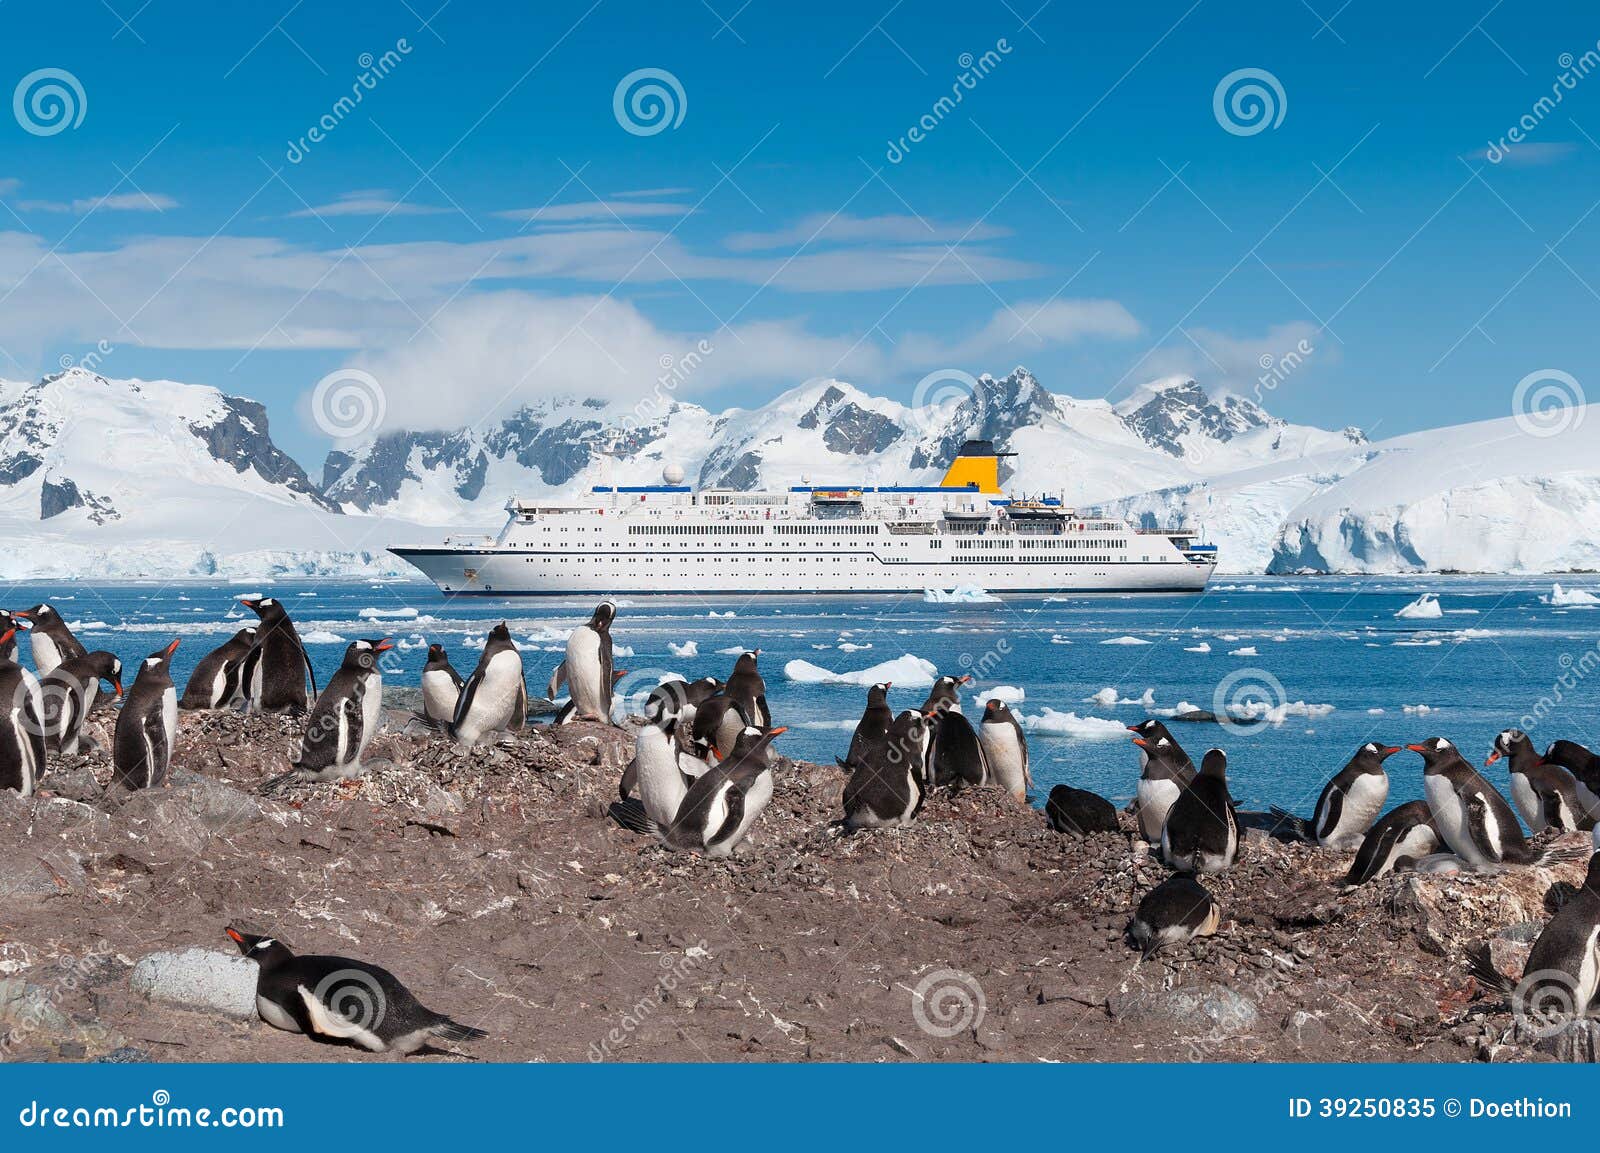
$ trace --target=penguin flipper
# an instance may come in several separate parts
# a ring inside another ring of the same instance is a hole
[[[1276,805],[1269,805],[1268,812],[1277,823],[1268,833],[1277,833],[1280,829],[1291,835],[1293,840],[1310,842],[1314,840],[1309,822]]]
[[[1475,791],[1463,793],[1462,799],[1470,836],[1474,844],[1482,847],[1486,850],[1491,844],[1487,833],[1488,810],[1487,802],[1481,794]]]
[[[567,677],[566,661],[562,660],[552,673],[548,683],[546,697],[553,700],[558,694],[562,686],[566,683]]]
[[[26,735],[34,757],[35,777],[42,776],[46,770],[46,744],[37,695],[29,691],[23,709]]]
[[[636,798],[610,804],[608,814],[622,827],[630,831],[659,837],[661,833],[659,826],[648,816],[642,802]]]
[[[629,799],[637,784],[638,770],[637,756],[629,762],[625,769],[619,784],[620,799],[625,802]]]
[[[1320,842],[1321,838],[1331,834],[1338,826],[1342,811],[1345,794],[1344,789],[1330,786],[1324,793],[1325,804],[1322,806],[1321,819],[1315,831],[1315,838]]]
[[[576,703],[570,699],[558,709],[552,725],[562,725],[570,723],[576,718]]]
[[[1539,793],[1541,809],[1546,825],[1563,832],[1570,831],[1563,813],[1563,799],[1559,790],[1547,787]]]
[[[755,697],[754,704],[761,728],[771,728],[771,713],[764,694],[760,694]]]
[[[743,821],[745,808],[745,791],[739,784],[730,783],[725,792],[726,815],[721,827],[705,840],[708,847],[714,842],[719,842],[733,835]]]
[[[311,688],[311,699],[313,703],[320,694],[317,683],[316,675],[308,654],[303,645],[299,644],[297,636],[295,640],[310,680]]]
[[[1515,989],[1516,983],[1507,975],[1500,972],[1494,965],[1487,943],[1466,949],[1468,973],[1484,987],[1492,991],[1510,993]]]
[[[513,711],[507,728],[514,732],[519,731],[526,725],[528,710],[528,702],[525,681],[519,678],[517,699],[513,707]]]

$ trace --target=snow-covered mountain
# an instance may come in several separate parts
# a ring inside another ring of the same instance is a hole
[[[1003,378],[979,377],[974,387],[934,408],[912,408],[836,380],[810,381],[755,409],[720,412],[670,400],[654,409],[585,398],[542,399],[487,427],[444,431],[391,431],[358,448],[330,453],[318,483],[273,444],[262,405],[206,387],[163,381],[118,381],[75,370],[32,384],[0,383],[0,526],[14,545],[0,560],[0,578],[47,575],[134,576],[329,574],[403,571],[384,546],[440,536],[440,527],[498,530],[506,496],[577,496],[596,484],[652,484],[673,464],[701,486],[780,487],[795,483],[926,483],[937,479],[960,441],[977,436],[1015,454],[1002,462],[1012,492],[1062,493],[1072,505],[1103,508],[1153,526],[1201,525],[1220,546],[1225,571],[1558,571],[1600,568],[1600,467],[1577,419],[1561,436],[1533,437],[1509,419],[1433,430],[1372,443],[1357,429],[1332,431],[1286,423],[1245,397],[1212,394],[1186,377],[1157,380],[1117,404],[1051,393],[1021,367]]]

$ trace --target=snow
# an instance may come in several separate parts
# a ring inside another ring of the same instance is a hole
[[[1133,636],[1129,636],[1125,635],[1100,641],[1101,645],[1139,646],[1152,644],[1153,642]]]
[[[1569,607],[1574,606],[1584,606],[1588,607],[1600,605],[1600,596],[1580,589],[1564,589],[1560,583],[1554,583],[1550,594],[1539,598],[1541,602],[1548,605]]]
[[[887,681],[908,688],[931,687],[938,675],[937,668],[932,662],[913,655],[907,655],[857,671],[836,672],[800,659],[789,661],[784,668],[784,676],[791,681],[813,684],[839,684],[865,686]]]
[[[990,603],[997,602],[1001,599],[973,585],[960,585],[949,591],[933,588],[924,590],[924,603]]]
[[[692,658],[699,655],[698,643],[692,639],[681,643],[669,642],[668,647],[673,656],[680,658]]]
[[[1043,736],[1061,736],[1092,740],[1111,740],[1125,738],[1128,734],[1126,726],[1120,722],[1091,716],[1080,716],[1074,712],[1063,712],[1047,707],[1039,714],[1018,716],[1020,721],[1028,732]]]
[[[1436,594],[1423,593],[1415,600],[1398,610],[1394,615],[1398,619],[1437,619],[1443,616],[1443,609]]]

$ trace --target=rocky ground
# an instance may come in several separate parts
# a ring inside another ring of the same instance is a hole
[[[266,1027],[237,996],[240,965],[222,931],[230,922],[260,927],[302,952],[339,953],[383,964],[432,1007],[490,1032],[488,1039],[420,1054],[410,1060],[1325,1060],[1348,1061],[1594,1059],[1594,1032],[1583,1025],[1543,1039],[1517,1028],[1503,998],[1486,997],[1465,974],[1463,949],[1488,940],[1502,969],[1516,974],[1547,912],[1552,885],[1581,882],[1582,865],[1475,875],[1399,875],[1344,894],[1345,856],[1251,835],[1241,864],[1210,884],[1226,916],[1219,935],[1142,964],[1121,937],[1133,906],[1167,872],[1130,834],[1063,837],[1032,812],[984,790],[931,800],[914,828],[844,837],[835,831],[844,777],[836,768],[779,761],[775,800],[732,861],[669,853],[606,817],[631,742],[626,731],[591,725],[532,729],[496,745],[463,753],[394,712],[368,752],[370,772],[359,781],[261,791],[297,742],[298,722],[232,714],[184,714],[171,785],[118,799],[101,794],[110,769],[102,753],[62,760],[33,799],[0,792],[0,1028],[11,1060],[386,1060]],[[162,953],[216,949],[176,962]]]

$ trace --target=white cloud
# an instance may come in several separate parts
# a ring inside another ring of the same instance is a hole
[[[1153,376],[1183,375],[1203,380],[1215,386],[1248,395],[1259,393],[1263,374],[1273,380],[1270,388],[1287,387],[1290,381],[1337,361],[1337,345],[1313,323],[1297,321],[1275,325],[1259,336],[1237,336],[1199,327],[1186,330],[1188,341],[1154,351],[1142,364]],[[1286,363],[1293,363],[1292,372],[1279,379],[1273,376],[1275,366]]]
[[[360,216],[409,216],[436,215],[454,211],[445,207],[422,205],[396,200],[386,190],[364,190],[342,194],[334,203],[307,207],[289,214],[292,218]]]
[[[859,242],[933,244],[979,241],[1009,235],[1007,230],[984,224],[969,225],[934,221],[911,215],[888,215],[865,217],[819,213],[805,217],[793,226],[773,231],[737,233],[726,238],[725,246],[735,252],[766,251],[821,244]]]
[[[1123,339],[1135,336],[1141,331],[1138,321],[1117,300],[1059,299],[1043,302],[1022,302],[997,310],[985,326],[972,336],[952,342],[938,336],[907,335],[898,342],[896,352],[901,359],[913,365],[967,366],[997,355],[1010,358],[1051,346],[1074,343],[1086,338]]]
[[[179,207],[179,203],[172,197],[164,194],[136,192],[103,196],[96,198],[80,198],[69,202],[47,201],[28,201],[19,203],[22,210],[67,213],[81,215],[94,211],[161,212]]]
[[[597,200],[501,211],[494,214],[505,219],[542,222],[565,222],[596,219],[607,221],[635,218],[681,216],[689,212],[689,205],[656,201]]]

